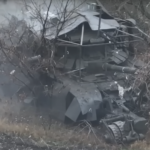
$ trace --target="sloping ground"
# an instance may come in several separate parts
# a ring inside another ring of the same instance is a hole
[[[10,104],[6,104],[3,106],[6,111],[2,110],[3,109],[0,110],[1,114],[0,121],[0,149],[9,149],[16,150],[16,149],[20,150],[29,149],[36,150],[59,149],[91,149],[96,148],[101,150],[102,149],[109,149],[110,147],[111,146],[105,144],[105,142],[101,140],[99,135],[98,128],[97,130],[93,128],[86,122],[81,123],[80,126],[76,126],[72,127],[70,126],[66,126],[61,123],[51,119],[43,117],[41,114],[35,113],[33,110],[32,114],[31,114],[27,116],[27,110],[29,111],[29,108],[25,110],[24,112],[22,111],[19,115],[13,114],[9,112]],[[116,150],[115,146],[110,148]],[[32,106],[30,109],[33,109]]]

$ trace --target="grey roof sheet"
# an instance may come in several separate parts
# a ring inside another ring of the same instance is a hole
[[[59,36],[67,33],[71,31],[81,24],[85,22],[87,22],[89,25],[91,29],[91,30],[96,31],[98,30],[99,18],[100,17],[94,16],[98,14],[97,12],[88,12],[90,11],[86,12],[84,11],[82,12],[80,11],[76,13],[71,15],[70,18],[68,18],[66,22],[62,24],[59,24],[59,28],[61,28],[61,31],[59,32]],[[101,30],[114,29],[118,27],[119,27],[119,26],[118,22],[114,19],[103,19],[101,20],[101,24],[100,28]],[[48,29],[45,35],[46,38],[50,40],[55,38],[56,34],[58,30],[57,30],[56,26],[54,27],[49,28],[49,31]]]
[[[80,84],[75,84],[71,87],[70,92],[75,96],[79,103],[81,110],[81,111],[83,115],[88,113],[89,111],[89,109],[94,108],[95,110],[97,109],[97,105],[95,105],[95,102],[99,102],[99,104],[102,100],[102,97],[100,92],[98,90],[95,84],[91,83],[84,83]]]

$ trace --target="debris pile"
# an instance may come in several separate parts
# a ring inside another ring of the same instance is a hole
[[[142,40],[140,37],[133,33],[133,27],[136,25],[134,20],[132,19],[125,20],[113,18],[100,3],[99,5],[93,4],[88,6],[88,10],[84,11],[78,10],[70,15],[69,16],[70,18],[64,21],[59,19],[58,16],[51,13],[46,13],[49,22],[47,25],[47,29],[44,34],[45,44],[51,43],[50,47],[51,51],[49,56],[54,56],[54,69],[48,69],[53,66],[49,66],[39,65],[41,62],[46,60],[46,55],[37,53],[26,60],[31,63],[38,60],[38,65],[46,70],[43,74],[40,70],[39,75],[36,79],[42,79],[41,82],[45,85],[41,88],[36,88],[33,95],[28,94],[28,97],[24,101],[28,103],[36,99],[45,99],[39,93],[46,93],[49,95],[45,98],[51,101],[51,109],[59,110],[61,115],[58,117],[65,122],[79,122],[83,120],[86,120],[93,123],[98,123],[103,129],[106,141],[114,141],[118,143],[127,142],[144,139],[145,135],[148,130],[148,126],[147,119],[143,117],[138,106],[140,93],[143,92],[139,89],[133,91],[133,84],[136,75],[143,64],[137,60],[133,59],[134,51],[133,43]],[[32,89],[31,84],[22,88],[17,93],[18,95],[30,86]],[[53,51],[54,45],[57,51]],[[32,92],[29,88],[27,92]]]
[[[60,33],[58,37],[59,44],[57,42],[58,50],[56,54],[63,55],[56,59],[61,61],[61,74],[66,76],[61,76],[60,79],[63,84],[63,87],[68,87],[68,92],[66,96],[66,101],[65,122],[70,120],[74,122],[85,120],[92,122],[100,122],[100,125],[106,130],[105,139],[109,141],[124,142],[129,142],[141,139],[143,139],[148,129],[147,120],[143,117],[136,114],[137,108],[138,93],[133,92],[132,87],[134,81],[134,77],[138,72],[138,70],[141,66],[134,62],[139,60],[133,60],[134,48],[132,43],[142,39],[133,34],[132,27],[136,25],[134,20],[116,20],[100,6],[99,8],[100,12],[95,10],[81,11],[78,12],[79,16],[76,16],[76,21],[70,20],[76,23],[71,26],[71,27],[67,25],[73,23],[69,21],[66,22],[65,27]],[[52,35],[45,37],[49,40],[53,40],[56,31],[54,30],[47,31],[46,35]],[[54,33],[48,33],[52,31]]]

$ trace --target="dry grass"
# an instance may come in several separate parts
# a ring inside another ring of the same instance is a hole
[[[14,104],[5,103],[1,102],[0,105],[0,133],[5,133],[11,135],[20,137],[23,139],[29,139],[33,140],[37,143],[35,144],[46,145],[57,146],[61,147],[65,146],[80,146],[89,147],[93,146],[106,148],[108,147],[98,136],[93,133],[92,128],[88,126],[84,126],[84,128],[78,127],[80,126],[73,127],[64,125],[64,124],[54,120],[48,120],[48,118],[40,116],[42,115],[36,115],[33,110],[35,108],[27,108],[23,113],[23,110],[20,104],[14,102]],[[21,120],[23,117],[23,121]]]
[[[89,130],[86,131],[80,128],[76,127],[71,128],[67,127],[63,124],[55,123],[52,124],[50,129],[45,129],[41,126],[28,124],[16,123],[11,123],[6,119],[1,119],[0,122],[0,133],[4,133],[15,136],[20,137],[23,139],[26,138],[30,139],[35,142],[33,143],[39,146],[45,146],[61,148],[78,147],[93,149],[93,148],[109,150],[120,150],[125,150],[123,148],[110,145],[108,145],[98,137],[97,137],[91,132],[89,135]],[[133,144],[129,146],[127,150],[150,150],[150,138],[148,138],[144,141],[138,141]]]
[[[33,107],[27,107],[23,112],[23,108],[20,103],[14,102],[11,104],[7,102],[0,102],[0,134],[4,133],[8,135],[12,135],[14,137],[19,137],[24,141],[29,140],[33,143],[39,146],[44,146],[64,148],[69,147],[76,147],[94,149],[110,149],[110,145],[107,145],[90,125],[84,123],[84,126],[70,126],[64,125],[64,123],[54,120],[56,119],[51,119],[49,120],[45,115],[41,116],[41,114],[35,114],[34,109]],[[116,146],[111,146],[111,150],[116,149]],[[98,133],[100,132],[99,130]]]
[[[83,147],[92,147],[96,146],[97,147],[108,148],[108,146],[101,140],[92,133],[92,131],[89,135],[89,130],[86,131],[82,129],[77,127],[71,128],[65,126],[59,123],[53,123],[50,128],[51,129],[45,129],[41,126],[31,124],[19,123],[14,123],[10,122],[6,119],[1,119],[0,122],[0,133],[5,133],[11,135],[34,140],[37,144],[44,145],[56,146],[61,147],[67,146],[72,147],[80,146]]]
[[[141,141],[143,142],[137,141],[139,142],[135,142],[135,143],[131,145],[129,150],[150,150],[150,145],[145,141]]]

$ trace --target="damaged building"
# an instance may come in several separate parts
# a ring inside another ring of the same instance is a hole
[[[61,19],[56,15],[49,13],[45,13],[48,17],[48,22],[46,25],[47,30],[44,35],[45,42],[50,44],[55,42],[55,47],[58,50],[55,52],[54,59],[56,72],[48,72],[44,80],[44,88],[39,88],[36,92],[37,97],[33,97],[33,95],[28,95],[24,102],[28,103],[35,99],[42,99],[47,98],[50,102],[50,109],[58,112],[56,116],[61,120],[67,123],[70,122],[79,122],[85,120],[100,125],[104,132],[104,136],[107,141],[117,141],[118,143],[136,141],[134,140],[144,139],[146,133],[148,129],[147,120],[137,112],[138,107],[139,93],[141,92],[138,88],[136,92],[132,90],[132,84],[134,81],[134,77],[138,72],[138,70],[142,67],[143,63],[139,63],[139,60],[133,59],[134,53],[134,48],[133,43],[143,40],[140,37],[133,33],[133,28],[137,23],[132,19],[122,20],[124,19],[117,19],[111,16],[101,4],[89,3],[86,10],[83,11],[78,9],[74,12],[68,15],[66,20]],[[42,55],[32,57],[29,61],[40,59],[44,59],[45,54],[40,54]],[[44,89],[50,91],[50,96],[40,97]],[[22,92],[24,92],[25,86],[17,92],[18,96]],[[52,45],[50,48],[53,49]]]
[[[100,122],[100,124],[107,132],[105,135],[105,139],[109,141],[114,139],[118,142],[128,142],[144,138],[148,128],[146,119],[135,114],[136,106],[135,104],[138,98],[138,94],[132,91],[133,76],[137,73],[139,68],[142,67],[142,63],[138,64],[137,60],[133,61],[132,57],[134,54],[134,50],[133,43],[141,40],[142,39],[133,34],[132,27],[136,25],[134,20],[131,19],[127,20],[115,19],[104,9],[102,5],[90,4],[88,7],[87,11],[79,11],[72,15],[72,18],[68,19],[63,25],[63,27],[57,38],[57,42],[56,65],[61,72],[58,77],[61,82],[54,85],[52,98],[54,109],[56,109],[58,104],[62,106],[64,111],[61,119],[65,121],[71,121],[76,122],[84,120],[91,122]],[[46,33],[45,38],[50,41],[54,39],[57,31],[55,27],[51,27]],[[56,23],[57,17],[55,19]]]

